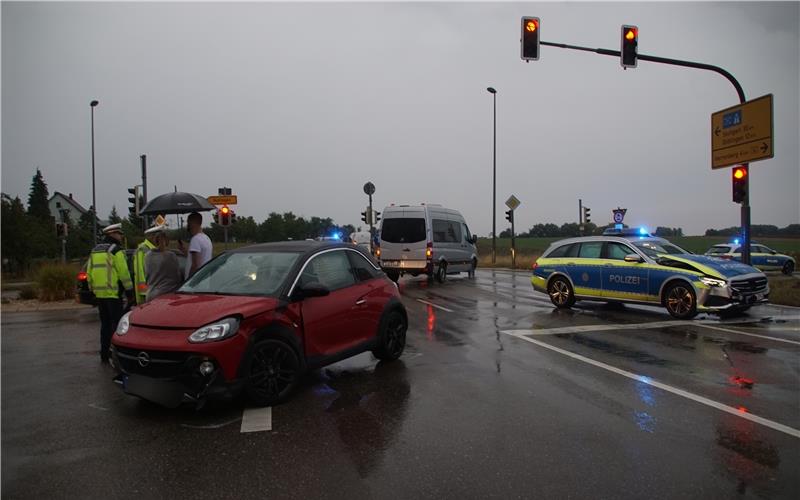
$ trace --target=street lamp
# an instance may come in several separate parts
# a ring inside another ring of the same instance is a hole
[[[496,97],[497,91],[492,87],[488,87],[487,91],[493,95],[493,198],[492,215],[493,219],[492,226],[492,264],[496,264]]]
[[[100,102],[96,100],[92,100],[90,103],[91,113],[91,143],[92,165],[92,199],[93,219],[92,223],[93,233],[93,244],[97,245],[97,211],[96,198],[95,175],[95,163],[94,140],[94,109]]]

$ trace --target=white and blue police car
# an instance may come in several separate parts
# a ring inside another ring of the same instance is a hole
[[[664,306],[672,317],[683,319],[693,318],[698,312],[712,312],[721,313],[745,310],[755,305],[768,302],[769,288],[767,276],[753,267],[731,260],[693,254],[662,238],[650,236],[646,231],[625,229],[598,236],[572,238],[554,242],[533,265],[532,284],[535,290],[548,294],[553,304],[559,308],[569,308],[578,300],[588,300],[633,303]]]

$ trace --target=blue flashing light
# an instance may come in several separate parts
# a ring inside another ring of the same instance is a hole
[[[737,238],[735,239],[734,240],[734,244],[738,245],[740,244],[740,240]]]
[[[647,229],[644,227],[640,227],[639,230],[639,234],[642,235],[647,235],[648,233]]]
[[[343,235],[339,232],[335,233],[334,233],[333,237],[338,240],[341,240],[342,236]]]
[[[624,229],[623,228],[623,224],[621,223],[617,223],[619,224],[615,224],[615,229],[620,230]]]

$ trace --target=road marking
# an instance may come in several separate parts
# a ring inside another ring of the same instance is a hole
[[[90,403],[88,406],[92,408],[97,409],[103,411],[108,411],[108,408],[103,407],[95,404],[94,403]]]
[[[452,310],[447,308],[427,301],[420,299],[416,299],[417,301],[422,303],[433,307],[439,309],[449,312],[455,312]]]
[[[237,417],[237,418],[224,422],[217,424],[199,425],[195,425],[182,423],[181,426],[186,428],[199,429],[218,429],[239,421],[242,417]]]
[[[613,325],[601,324],[578,326],[554,328],[547,329],[509,330],[503,333],[515,335],[554,335],[559,334],[582,333],[598,331],[621,330],[630,330],[658,328],[688,325],[693,325],[697,323],[690,321],[676,321],[668,321],[632,324]]]
[[[267,407],[263,408],[246,408],[243,413],[240,433],[252,432],[267,431],[272,430],[272,424],[271,407]]]
[[[796,345],[800,345],[800,342],[791,340],[768,336],[746,332],[739,331],[720,327],[702,323],[698,323],[698,326],[719,331],[736,334],[760,338],[774,341],[787,343]],[[796,328],[794,331],[798,331]]]
[[[632,373],[627,371],[545,343],[512,331],[500,331],[503,333],[570,357],[628,378],[666,391],[714,408],[787,434],[800,439],[800,430],[793,428],[709,399],[704,397],[654,380],[649,377]]]

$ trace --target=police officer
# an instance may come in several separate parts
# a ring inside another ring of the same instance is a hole
[[[90,255],[87,267],[87,282],[97,301],[101,325],[101,347],[100,354],[101,362],[107,363],[109,359],[109,353],[111,338],[123,313],[122,293],[126,296],[130,305],[134,300],[133,285],[127,263],[124,249],[121,245],[123,235],[121,224],[114,224],[104,228],[105,241],[94,247]]]
[[[157,233],[150,230],[145,231],[145,238],[143,242],[139,244],[135,252],[133,261],[134,271],[134,275],[135,297],[137,305],[143,304],[146,300],[147,292],[148,288],[145,270],[145,257],[149,251],[156,247],[155,241]],[[159,224],[155,224],[153,228],[161,226]]]

